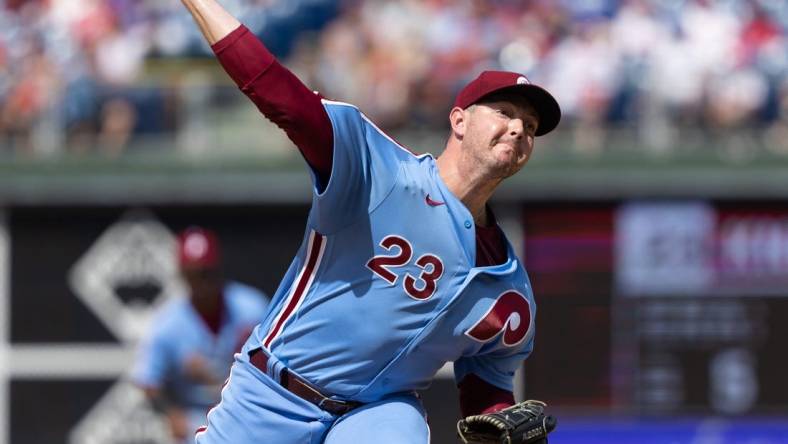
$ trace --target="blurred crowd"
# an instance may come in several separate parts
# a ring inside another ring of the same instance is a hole
[[[788,152],[788,2],[779,0],[225,0],[221,2],[240,18],[312,88],[331,98],[356,104],[384,128],[445,128],[447,113],[457,90],[483,68],[521,71],[556,94],[566,116],[562,128],[572,132],[577,149],[593,152],[603,149],[610,128],[631,128],[645,145],[659,148],[675,144],[679,128],[690,127],[709,132],[755,130],[779,152]],[[149,60],[211,55],[179,0],[0,0],[0,144],[24,153],[66,147],[75,152],[91,146],[110,154],[120,154],[132,136],[149,132],[174,132],[180,127],[178,94],[168,85],[139,81]]]
[[[134,137],[143,138],[150,133],[165,138],[188,124],[186,108],[211,106],[205,100],[193,99],[204,95],[182,90],[190,85],[188,63],[182,76],[146,76],[146,68],[153,60],[165,64],[174,60],[208,56],[210,51],[192,20],[179,0],[0,0],[0,151],[11,151],[18,154],[39,156],[67,151],[74,153],[93,151],[112,157],[120,155]],[[299,33],[321,27],[336,7],[335,0],[221,0],[221,3],[263,37],[270,35],[271,48],[281,54],[285,54]]]
[[[489,68],[521,71],[556,94],[566,118],[561,126],[572,129],[577,149],[593,152],[604,148],[607,130],[623,126],[636,130],[645,144],[657,148],[676,143],[678,128],[691,127],[711,132],[744,128],[785,130],[788,117],[788,39],[788,3],[783,0],[606,0],[564,1],[471,0],[410,0],[402,1],[363,1],[326,27],[316,45],[304,45],[291,63],[302,68],[315,88],[358,105],[388,128],[414,123],[430,126],[444,125],[448,109],[457,90],[480,70]]]

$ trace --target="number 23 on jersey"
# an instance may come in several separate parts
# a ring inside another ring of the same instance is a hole
[[[388,235],[379,244],[389,253],[375,256],[365,264],[371,271],[392,285],[396,284],[400,276],[404,274],[403,287],[406,293],[415,300],[427,300],[436,292],[438,283],[444,272],[444,265],[440,258],[432,254],[427,253],[420,256],[413,262],[422,271],[415,277],[407,272],[397,274],[397,268],[402,267],[410,263],[414,254],[412,245],[405,238],[395,235]]]

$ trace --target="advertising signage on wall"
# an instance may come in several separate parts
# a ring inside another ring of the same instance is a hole
[[[777,412],[788,407],[788,388],[782,381],[788,367],[782,344],[788,333],[788,205],[776,203],[683,201],[639,201],[529,205],[524,210],[525,262],[536,294],[538,338],[533,356],[526,364],[526,386],[533,396],[569,406],[584,405],[632,413],[751,414]],[[583,372],[575,371],[578,362],[582,363]]]
[[[780,351],[782,339],[788,336],[788,206],[775,204],[683,202],[678,203],[641,202],[622,205],[616,211],[616,300],[614,304],[622,330],[630,333],[633,340],[620,342],[636,359],[628,366],[623,362],[619,369],[631,368],[631,376],[624,385],[625,396],[647,412],[663,412],[683,410],[729,414],[778,411],[788,405],[788,390],[782,382],[788,363]]]
[[[632,296],[643,295],[697,294],[743,296],[788,296],[788,206],[741,204],[712,204],[703,202],[659,203],[627,203],[618,208],[616,219],[616,283],[619,294]]]

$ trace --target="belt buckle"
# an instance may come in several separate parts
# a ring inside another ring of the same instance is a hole
[[[351,410],[352,410],[349,403],[344,401],[323,397],[319,403],[318,402],[318,407],[324,410],[328,411],[337,415],[343,415]],[[326,405],[327,403],[331,403],[331,406]]]
[[[341,401],[335,400],[325,397],[323,397],[318,404],[318,407],[325,410],[327,406],[326,405],[327,401],[333,403],[335,407],[339,407],[343,409],[343,410],[347,407],[345,403]]]

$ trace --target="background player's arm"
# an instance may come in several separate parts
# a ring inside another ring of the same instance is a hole
[[[189,11],[209,44],[212,45],[224,38],[241,25],[241,23],[219,4],[214,0],[181,0],[184,5]]]
[[[185,412],[174,404],[169,401],[160,388],[150,386],[148,387],[141,387],[150,404],[157,411],[166,417],[173,437],[179,440],[183,440],[193,431],[189,429],[189,423],[188,418]]]
[[[140,345],[134,367],[131,373],[131,378],[135,385],[141,389],[151,405],[154,409],[167,417],[173,436],[181,439],[187,435],[183,433],[189,433],[186,417],[181,408],[168,397],[162,387],[167,375],[172,371],[172,358],[175,354],[168,340],[169,336],[162,331],[154,328],[147,335]]]

